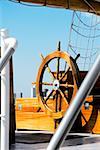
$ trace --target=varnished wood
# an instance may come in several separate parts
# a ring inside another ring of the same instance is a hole
[[[47,104],[44,104],[42,99],[43,99],[41,95],[42,91],[42,85],[41,85],[44,72],[45,72],[45,68],[49,66],[49,62],[53,63],[52,62],[52,60],[56,58],[56,59],[60,58],[64,60],[68,65],[72,73],[70,76],[70,77],[73,81],[73,87],[74,87],[72,92],[71,93],[69,100],[70,98],[70,100],[73,99],[78,89],[77,83],[78,81],[77,75],[77,71],[75,65],[74,65],[72,57],[66,52],[64,52],[56,50],[57,51],[55,51],[44,58],[43,59],[43,60],[40,66],[37,74],[36,85],[36,94],[39,101],[40,104],[41,102],[42,107],[44,110],[47,109],[51,109],[51,107],[49,108]],[[51,71],[53,75],[53,78],[56,79],[57,77],[57,72],[53,72]],[[64,100],[65,106],[67,106],[67,102],[66,99],[67,98],[62,98],[62,99],[63,102]],[[61,97],[64,97],[64,95],[62,96],[63,92],[62,94],[61,91],[59,91],[61,96]],[[52,109],[53,113],[55,110],[56,109]],[[64,82],[68,82],[65,79],[64,80]],[[61,82],[60,80],[62,79],[59,78],[58,80]],[[57,105],[55,104],[57,103],[53,104],[53,105]],[[53,92],[52,90],[52,92],[51,95]],[[67,77],[63,77],[65,78]],[[67,83],[66,85],[68,85]],[[60,75],[60,72],[59,73]]]
[[[55,131],[55,125],[54,127],[55,119],[63,118],[62,117],[65,112],[52,113],[48,111],[44,111],[42,110],[39,112],[37,112],[37,108],[41,107],[37,98],[19,98],[17,99],[16,100],[16,128],[19,129],[39,130]],[[82,113],[84,116],[87,122],[87,125],[83,118],[81,115],[82,123],[82,128],[79,129],[80,132],[89,132],[93,133],[100,134],[100,105],[98,105],[99,100],[100,96],[96,99],[96,97],[90,96],[85,100],[90,102],[94,100],[95,104],[97,102],[95,109],[93,109],[93,106],[86,110],[83,104],[82,109]],[[49,105],[53,104],[52,103],[52,98],[49,102]],[[22,107],[19,108],[19,107],[21,103]],[[64,104],[63,107],[65,106]],[[97,100],[98,98],[98,102]],[[75,130],[74,131],[75,133]]]

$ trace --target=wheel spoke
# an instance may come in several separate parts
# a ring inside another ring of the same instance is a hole
[[[66,70],[67,66],[67,63],[65,62],[64,70]]]
[[[63,90],[58,89],[58,90],[60,93],[63,99],[67,102],[67,98],[63,92],[61,91]]]
[[[59,81],[59,73],[60,69],[59,71],[60,63],[60,58],[58,56],[57,61],[57,78]]]
[[[47,101],[53,93],[54,91],[53,89],[46,98],[45,100],[44,98],[45,104]]]
[[[82,112],[81,113],[82,117],[86,123],[88,122],[84,116]]]
[[[49,72],[52,77],[52,80],[56,79],[55,78],[55,77],[50,68],[48,65],[44,65],[47,67],[47,71]]]
[[[55,110],[56,112],[61,111],[61,96],[58,90],[56,90],[56,94],[55,101],[56,99],[55,103],[56,105],[55,106]]]
[[[55,79],[55,77],[50,68],[47,63],[45,66],[45,68],[46,66],[49,73],[50,73],[53,80]],[[44,59],[44,57],[41,53],[40,55],[42,59],[43,61]]]
[[[74,89],[74,85],[66,83],[64,84],[60,84],[60,86],[65,87],[73,87]]]
[[[53,83],[43,82],[39,84],[46,85],[53,86]],[[32,82],[33,85],[37,84],[35,83],[37,82]]]
[[[60,79],[60,81],[65,77],[70,69],[70,67],[68,67],[66,71]]]
[[[53,86],[53,83],[43,82],[39,84],[46,85]]]
[[[61,87],[68,87],[68,84],[66,83],[64,84],[60,84]]]
[[[59,111],[61,111],[62,103],[61,96],[59,92],[58,96],[59,102],[59,109],[58,107]]]
[[[36,85],[36,82],[32,82],[33,85]]]
[[[58,91],[56,91],[56,101],[55,104],[56,102],[55,109],[56,113],[58,110]]]
[[[56,93],[55,89],[54,92],[52,94],[53,97],[55,97]]]
[[[70,87],[74,88],[74,85],[70,84],[68,84],[67,87]]]

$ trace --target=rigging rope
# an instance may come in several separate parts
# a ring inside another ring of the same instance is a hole
[[[83,67],[83,71],[84,70],[88,68],[86,67],[87,65],[89,70],[90,65],[93,60],[94,56],[96,59],[96,56],[98,52],[100,50],[99,46],[98,48],[94,48],[94,44],[96,46],[99,44],[96,41],[98,40],[96,39],[100,37],[99,33],[100,29],[98,28],[100,28],[99,24],[100,26],[100,21],[97,22],[98,18],[97,19],[96,15],[90,15],[88,21],[85,14],[85,12],[83,16],[78,13],[79,12],[74,11],[73,14],[73,16],[70,30],[69,39],[68,48],[69,46],[68,50],[73,57],[75,57],[74,55],[80,54],[80,56],[78,62],[78,63],[82,70]],[[92,20],[90,25],[89,25],[91,17],[92,17]],[[93,19],[96,17],[96,20]],[[95,25],[94,23],[95,20]],[[84,22],[83,20],[84,18]],[[94,60],[95,62],[95,59]]]
[[[90,49],[93,49],[94,42],[95,42],[93,38],[92,41],[92,48]],[[90,62],[89,67],[90,69],[91,60],[92,62],[92,57],[90,57]],[[94,37],[96,32],[96,27],[94,30]],[[96,18],[96,23],[97,21],[97,16]]]
[[[76,48],[84,50],[85,49],[87,48],[77,47],[79,46],[74,46],[74,44],[70,44],[72,48],[75,48],[76,50]],[[99,50],[100,50],[100,47],[96,47],[98,48],[92,48],[96,50],[98,50],[96,52]],[[90,50],[89,48],[88,50]]]
[[[82,36],[86,38],[96,38],[100,37],[100,35],[91,36],[87,35],[89,36],[84,35],[76,30],[76,29],[72,27],[73,31],[74,31],[81,36]]]
[[[71,35],[73,22],[74,21],[75,11],[73,11],[72,20],[71,27],[70,28],[69,39],[68,43],[70,43],[71,39]],[[67,52],[69,52],[69,47],[68,45]]]
[[[76,36],[76,47],[78,43],[78,38]],[[78,19],[78,26],[80,26],[80,21]],[[80,29],[80,28],[78,28],[77,30],[79,33]],[[79,14],[80,18],[81,16],[81,11]],[[74,21],[72,24],[72,29],[73,27]],[[81,41],[81,40],[80,39],[80,41]],[[81,44],[81,43],[80,42],[80,44]]]
[[[85,59],[85,58],[89,58],[97,54],[98,51],[95,51],[94,53],[89,56],[85,57],[87,56],[81,56],[80,54],[80,58]],[[77,55],[79,54],[75,52],[77,51],[74,50],[72,45],[69,45],[69,46],[76,56]]]
[[[79,26],[78,26],[75,24],[72,25],[74,26],[81,29],[86,30],[92,30],[90,28],[86,28]],[[95,28],[95,30],[100,30],[99,28]]]
[[[90,41],[91,35],[90,37],[92,28],[92,26],[89,31],[89,37],[87,43],[88,41],[87,46],[87,51],[85,52],[85,56],[87,57],[87,54],[89,50],[88,51]],[[86,60],[87,58],[86,59],[85,57],[83,69],[85,69]],[[91,25],[92,25],[93,20],[93,16],[92,14]],[[90,63],[89,62],[89,64],[90,64]]]
[[[75,13],[75,14],[82,24],[90,28],[93,27],[94,27],[100,24],[100,21],[99,21],[95,24],[90,26],[85,23],[81,20],[76,12]]]

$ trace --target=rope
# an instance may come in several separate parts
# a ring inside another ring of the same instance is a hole
[[[71,24],[69,44],[68,45],[70,52],[73,57],[80,53],[80,58],[78,62],[79,66],[79,68],[84,70],[88,68],[89,70],[90,66],[91,64],[92,66],[92,62],[93,60],[95,61],[94,57],[95,59],[97,55],[97,54],[100,49],[98,46],[98,48],[94,48],[94,46],[96,47],[99,43],[99,41],[95,38],[99,38],[100,37],[99,33],[100,35],[100,26],[97,25],[100,25],[100,21],[97,22],[97,18],[98,20],[97,16],[96,19],[95,21],[93,17],[95,17],[93,14],[89,17],[92,17],[93,18],[90,18],[89,19],[87,23],[86,23],[86,19],[84,14],[84,16],[82,16],[78,13],[75,12],[77,11],[73,11],[74,15],[72,16],[74,16]],[[91,24],[86,24],[88,23],[90,23]],[[91,19],[92,19],[93,20],[89,20]],[[91,23],[89,22],[91,21]]]
[[[71,35],[73,23],[75,14],[75,10],[74,12],[73,10],[72,21],[69,34],[69,39],[68,43],[70,43],[71,39]],[[69,52],[69,47],[68,45],[67,52]]]
[[[94,38],[92,41],[92,48],[90,49],[93,49],[94,42]],[[90,65],[91,63],[92,57],[90,57],[90,62],[89,67],[90,69]],[[96,27],[94,30],[94,37],[95,35]],[[96,16],[96,20],[97,22],[97,18]]]
[[[70,47],[77,49],[75,48],[80,49],[82,49],[83,50],[87,48],[78,47],[77,45],[77,47],[73,45],[75,44],[69,44],[72,46]],[[96,47],[98,48],[93,48],[93,51],[95,49],[96,50],[100,50],[100,47]],[[88,50],[90,50],[89,48]]]
[[[98,51],[95,51],[94,53],[89,56],[81,56],[80,54],[80,58],[85,59],[85,58],[89,58],[97,54]],[[70,45],[69,46],[76,56],[77,55],[80,53],[76,53],[76,52],[72,47],[74,46]]]
[[[76,36],[76,47],[78,43],[78,36]],[[78,26],[80,26],[80,21],[78,19]],[[80,28],[78,28],[77,30],[79,33],[80,29]],[[81,13],[79,15],[81,18]],[[74,25],[74,24],[73,23],[73,25]],[[80,39],[80,41],[81,41],[81,40]],[[80,42],[80,44],[81,44],[81,43]]]
[[[86,38],[96,38],[100,37],[100,35],[92,36],[87,35],[89,36],[87,36],[82,34],[72,27],[73,31],[74,31],[81,36],[82,36]]]
[[[87,46],[87,52],[86,50],[85,55],[87,58],[87,54],[89,50],[88,49],[90,40],[91,30],[89,32],[89,36]],[[83,69],[85,70],[86,58],[85,59]],[[92,14],[91,25],[92,25],[93,20],[93,16]],[[90,29],[92,29],[91,27]],[[93,39],[94,39],[94,38],[93,37]]]
[[[90,28],[93,27],[98,26],[96,25],[100,24],[100,21],[95,24],[91,26],[88,25],[81,20],[76,12],[75,13],[75,14],[82,24]]]
[[[72,25],[78,28],[80,28],[84,30],[92,30],[89,28],[84,28],[80,26],[78,26],[75,24]],[[96,31],[100,30],[99,28],[95,28],[95,30],[98,30]]]

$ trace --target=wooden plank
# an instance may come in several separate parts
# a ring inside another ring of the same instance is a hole
[[[32,111],[32,107],[37,107],[36,104],[36,100],[38,103],[38,99],[35,98],[35,100],[31,98],[25,102],[24,98],[23,98],[16,100],[16,128],[19,129],[39,130],[55,131],[54,125],[55,119],[56,117],[58,120],[59,116],[61,119],[63,114],[64,116],[64,112],[59,112],[54,114],[46,111],[37,112],[33,110]],[[84,107],[84,103],[81,110],[83,115],[84,115],[85,119],[81,116],[82,124],[82,128],[81,126],[80,117],[78,118],[73,127],[73,131],[76,132],[77,132],[77,130],[81,132],[87,132],[100,133],[100,104],[99,106],[100,95],[96,96],[90,96],[86,98],[86,101],[91,102],[93,102],[93,105],[90,105],[89,109],[87,109]],[[21,109],[18,109],[18,105],[21,104],[22,104],[23,108],[22,106]],[[31,104],[34,103],[35,105]],[[52,103],[52,101],[49,102]],[[66,108],[65,104],[63,107],[65,106]],[[28,107],[28,109],[25,108]],[[30,111],[28,110],[29,108],[30,110]],[[28,102],[29,100],[29,104]],[[49,105],[51,105],[50,103]],[[80,123],[80,127],[79,125]]]

